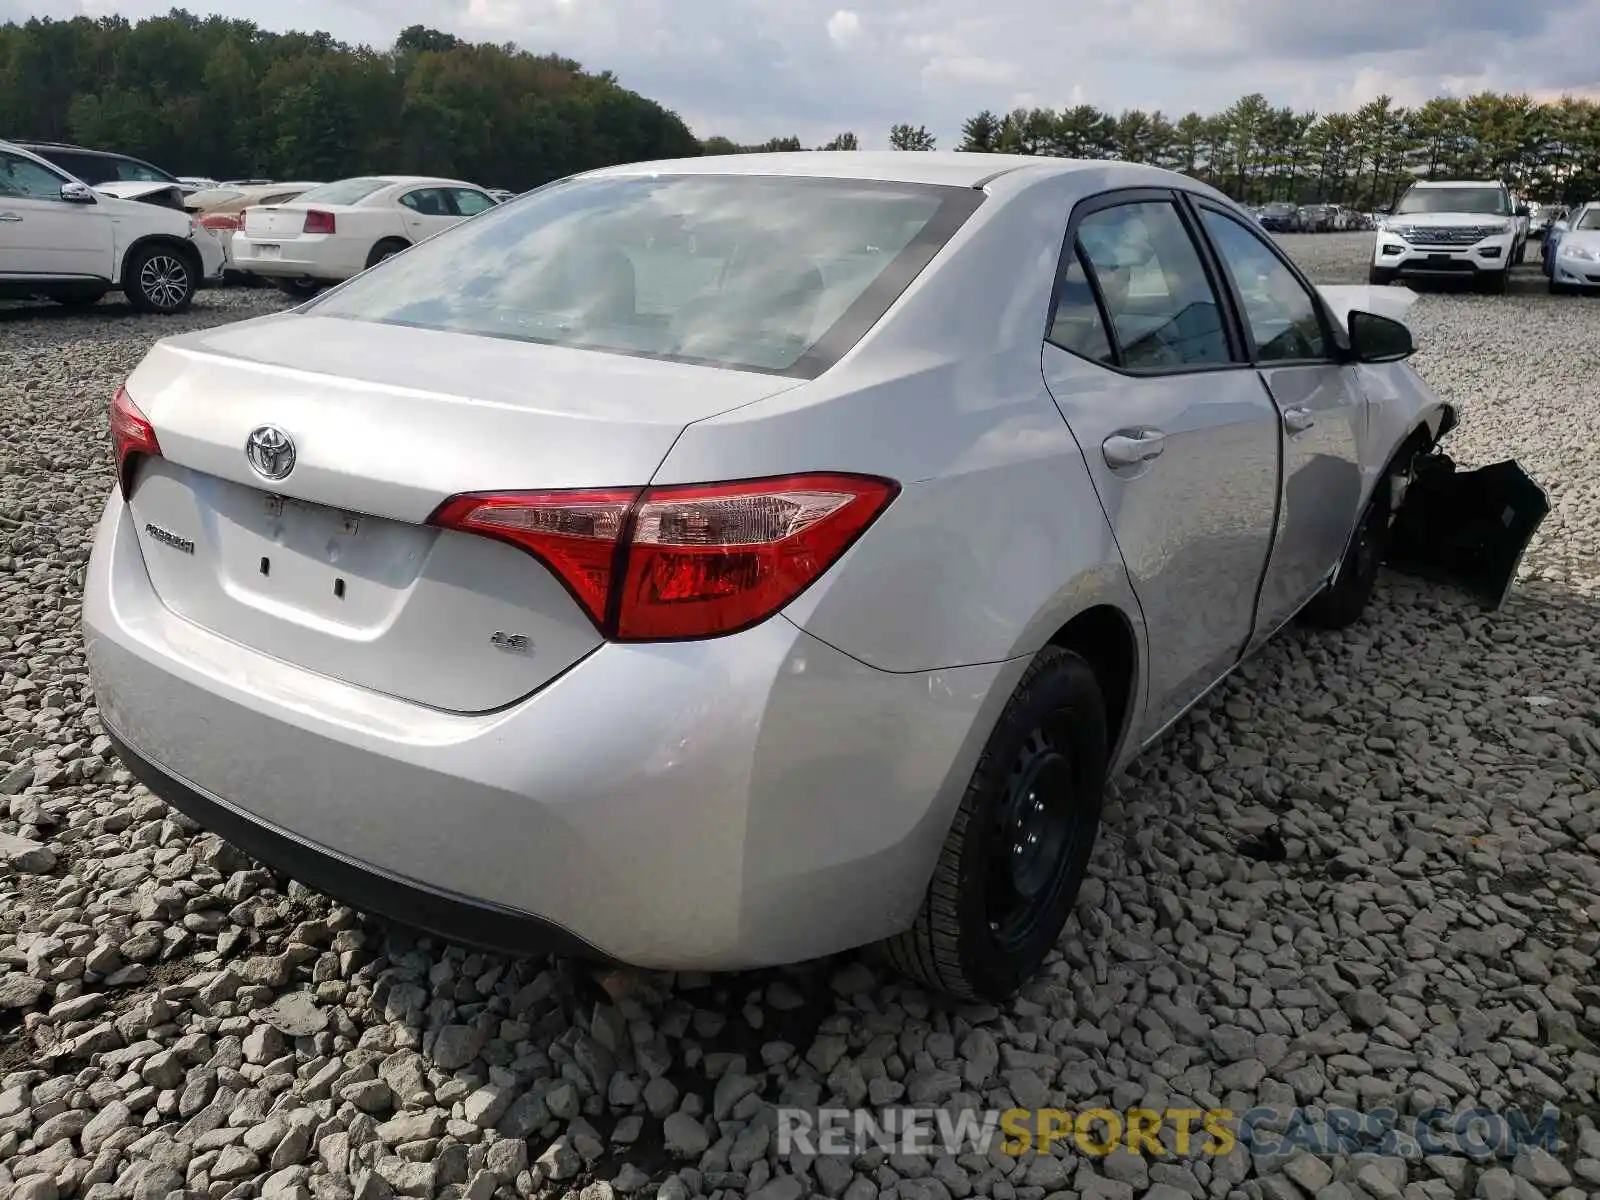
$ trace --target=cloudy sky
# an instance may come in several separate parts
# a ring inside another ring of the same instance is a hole
[[[700,136],[721,133],[744,141],[794,133],[810,144],[851,128],[868,148],[883,146],[891,123],[926,123],[944,147],[954,145],[962,119],[983,108],[1090,103],[1109,109],[1216,110],[1248,90],[1303,109],[1351,108],[1383,92],[1408,105],[1438,94],[1466,94],[1486,88],[1555,96],[1565,91],[1600,95],[1600,0],[1068,0],[211,0],[186,7],[254,20],[271,29],[322,29],[348,41],[387,46],[404,25],[420,22],[475,40],[512,41],[532,50],[561,52],[594,69],[611,68],[623,83],[677,110]],[[0,17],[118,13],[133,18],[167,11],[173,0],[0,0]]]

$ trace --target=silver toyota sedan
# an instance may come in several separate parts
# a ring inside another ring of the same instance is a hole
[[[646,968],[723,970],[790,962],[880,942],[900,969],[947,994],[1001,999],[1027,981],[1059,937],[1087,868],[1107,780],[1292,617],[1335,628],[1359,620],[1423,462],[1456,418],[1412,370],[1404,288],[1315,288],[1242,209],[1201,182],[1148,166],[1008,156],[895,152],[751,155],[617,166],[550,184],[416,246],[295,310],[158,342],[110,404],[119,477],[96,533],[83,620],[99,714],[123,761],[153,792],[274,868],[368,912],[494,951],[567,953]]]

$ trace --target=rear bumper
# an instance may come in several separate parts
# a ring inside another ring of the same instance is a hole
[[[108,722],[101,723],[119,759],[147,789],[209,830],[220,835],[258,861],[363,911],[436,935],[493,952],[511,954],[558,953],[605,961],[605,955],[560,927],[528,914],[449,893],[356,861],[273,826],[184,781],[134,750]]]
[[[1014,662],[910,674],[882,673],[841,654],[779,617],[737,635],[696,643],[604,646],[535,694],[493,714],[444,713],[329,679],[256,653],[175,617],[153,593],[123,500],[113,492],[97,532],[83,599],[85,643],[100,716],[135,772],[168,802],[270,864],[351,905],[472,944],[513,952],[549,949],[589,954],[647,968],[737,969],[810,959],[887,936],[910,925],[980,747],[1026,664]]]
[[[312,279],[329,282],[341,281],[359,272],[364,264],[347,261],[346,246],[332,238],[291,238],[275,243],[269,237],[253,238],[239,230],[232,235],[229,253],[231,269],[271,279]],[[279,256],[274,258],[264,256],[261,246],[279,246]]]

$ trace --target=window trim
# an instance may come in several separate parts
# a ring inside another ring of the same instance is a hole
[[[1044,326],[1042,341],[1081,360],[1128,377],[1142,379],[1255,368],[1246,352],[1244,335],[1232,304],[1228,281],[1218,278],[1219,264],[1184,198],[1186,193],[1180,188],[1130,187],[1101,191],[1078,201],[1071,210],[1057,261]],[[1228,362],[1183,364],[1178,366],[1146,368],[1124,366],[1121,343],[1105,305],[1098,278],[1086,254],[1082,260],[1116,363],[1103,363],[1062,346],[1049,338],[1069,255],[1078,252],[1078,234],[1084,219],[1101,211],[1141,203],[1166,203],[1171,205],[1189,239],[1216,299],[1229,355]]]

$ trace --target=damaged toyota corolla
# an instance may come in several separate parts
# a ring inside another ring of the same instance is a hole
[[[1293,617],[1331,628],[1358,621],[1410,512],[1412,567],[1464,580],[1497,605],[1544,510],[1543,494],[1515,469],[1457,474],[1434,448],[1456,418],[1411,369],[1404,289],[1314,288],[1239,206],[1192,178],[1140,165],[965,154],[822,153],[711,158],[613,167],[551,184],[419,245],[293,311],[160,341],[110,404],[117,468],[88,571],[83,621],[99,713],[120,757],[156,794],[272,867],[369,912],[494,951],[559,951],[646,968],[743,969],[878,944],[903,971],[954,996],[1003,998],[1030,978],[1060,934],[1087,868],[1107,779]]]

